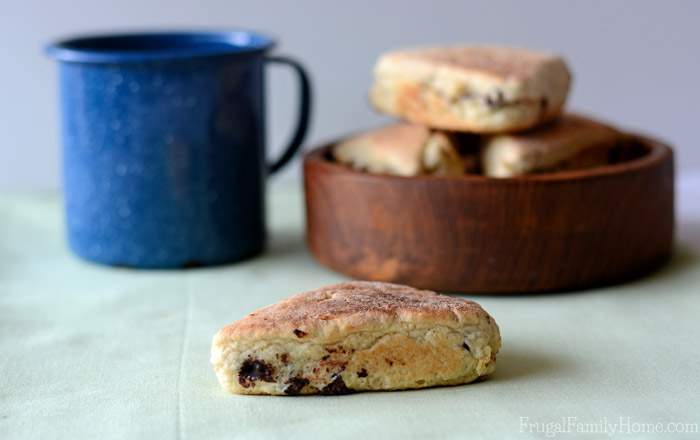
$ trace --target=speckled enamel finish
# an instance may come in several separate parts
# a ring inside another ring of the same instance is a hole
[[[218,264],[238,260],[261,252],[265,243],[264,183],[267,172],[265,163],[263,74],[264,54],[271,44],[256,50],[227,53],[181,53],[177,56],[147,56],[142,59],[117,57],[98,62],[60,60],[60,76],[65,204],[69,246],[81,257],[104,264],[149,268],[163,268]],[[206,49],[205,44],[187,50]]]

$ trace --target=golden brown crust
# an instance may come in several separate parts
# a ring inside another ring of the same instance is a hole
[[[430,136],[430,131],[427,127],[411,124],[403,124],[399,123],[366,132],[350,138],[334,147],[333,152],[334,157],[337,161],[367,172],[393,174],[407,176],[419,175],[422,171],[421,157],[425,146]]]
[[[419,151],[427,140],[430,134],[430,130],[426,127],[418,125],[397,123],[368,132],[364,136],[367,142],[372,144],[377,148],[382,149],[393,148],[397,145],[400,145],[405,149],[412,151]]]
[[[603,142],[614,142],[621,136],[620,132],[609,124],[581,115],[573,113],[567,113],[549,124],[524,132],[502,136],[507,137],[529,149],[536,149],[543,152],[556,149],[562,145],[569,145],[573,144],[586,146]]]
[[[429,48],[420,50],[398,51],[393,54],[396,60],[405,59],[421,62],[432,65],[446,66],[452,69],[489,76],[503,80],[508,79],[527,79],[536,74],[539,66],[551,59],[552,55],[523,49],[500,47],[472,46],[474,47],[451,47]]]
[[[550,123],[525,132],[499,135],[484,138],[482,149],[482,167],[486,175],[494,177],[510,177],[552,168],[563,162],[573,158],[586,150],[597,148],[604,153],[622,140],[623,134],[612,126],[587,117],[575,114],[566,114]],[[600,158],[605,158],[605,154],[599,154]]]
[[[496,133],[527,129],[560,115],[567,98],[571,76],[564,60],[554,55],[521,49],[494,47],[443,47],[391,52],[380,57],[375,68],[375,80],[370,95],[371,102],[377,110],[437,129],[483,133]]]
[[[459,175],[464,174],[464,164],[457,150],[456,144],[451,137],[443,133],[433,132],[425,126],[403,123],[397,123],[369,131],[350,138],[340,143],[333,148],[332,153],[336,160],[360,170],[372,173],[411,176],[423,174],[446,175]]]
[[[418,316],[425,320],[449,323],[456,325],[465,322],[475,322],[478,316],[487,315],[478,304],[458,297],[439,295],[434,292],[391,283],[352,281],[328,286],[298,294],[274,304],[257,310],[240,320],[222,329],[222,334],[231,337],[253,337],[264,334],[290,339],[328,337],[334,332],[329,332],[328,322],[343,323],[342,328],[344,333],[359,329],[366,330],[383,325],[386,321],[394,319],[408,321]]]

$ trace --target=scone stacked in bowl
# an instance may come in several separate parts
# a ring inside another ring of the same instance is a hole
[[[331,142],[307,153],[304,160],[307,242],[318,263],[354,278],[399,283],[440,291],[519,294],[585,288],[624,281],[646,273],[667,261],[672,249],[674,216],[673,150],[661,141],[631,132],[626,134],[605,123],[564,110],[572,78],[561,57],[527,50],[486,47],[454,47],[400,51],[381,56],[377,64],[370,99],[375,108],[400,120],[388,126]]]
[[[408,176],[480,174],[492,177],[511,177],[533,173],[598,166],[622,160],[624,136],[613,127],[583,116],[565,113],[564,109],[571,82],[571,74],[564,60],[559,56],[529,50],[499,47],[448,47],[397,51],[384,54],[376,63],[374,84],[370,92],[370,101],[378,111],[403,119],[398,123],[353,137],[335,146],[332,153],[336,160],[367,172]]]

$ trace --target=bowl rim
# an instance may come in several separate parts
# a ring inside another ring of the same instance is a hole
[[[44,51],[47,56],[61,62],[100,64],[133,63],[180,60],[226,56],[243,56],[264,53],[276,46],[276,39],[266,33],[243,28],[211,29],[193,29],[128,30],[115,32],[85,33],[58,38],[44,46]]]
[[[462,181],[470,183],[509,184],[563,182],[593,179],[634,173],[644,171],[657,166],[673,156],[673,150],[667,143],[647,135],[627,132],[626,134],[630,140],[637,142],[649,148],[649,152],[641,157],[624,162],[585,169],[568,170],[503,178],[471,174],[466,174],[458,176],[445,176],[429,175],[405,176],[386,174],[374,174],[354,169],[342,164],[330,161],[325,156],[333,146],[351,137],[351,134],[323,144],[305,153],[303,162],[304,166],[311,165],[323,168],[328,172],[338,175],[352,176],[369,180],[393,181],[402,182],[408,181],[435,182],[446,181],[453,182]]]

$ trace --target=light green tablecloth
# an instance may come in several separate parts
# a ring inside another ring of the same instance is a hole
[[[59,199],[52,196],[0,196],[0,439],[67,438],[147,438],[215,439],[226,438],[495,438],[545,438],[544,430],[557,431],[556,422],[565,430],[596,429],[605,420],[617,429],[689,430],[700,422],[700,185],[683,191],[679,250],[672,264],[652,277],[615,287],[582,292],[522,297],[474,296],[499,322],[504,342],[496,374],[486,382],[465,386],[405,392],[369,393],[335,397],[252,397],[229,395],[219,388],[208,361],[211,337],[219,327],[258,307],[294,293],[344,279],[314,263],[303,242],[303,214],[301,193],[275,185],[270,196],[271,242],[269,252],[262,257],[227,267],[181,271],[139,271],[95,266],[72,257],[64,246]],[[640,437],[665,438],[669,434],[645,434]],[[602,433],[585,438],[607,437]]]

